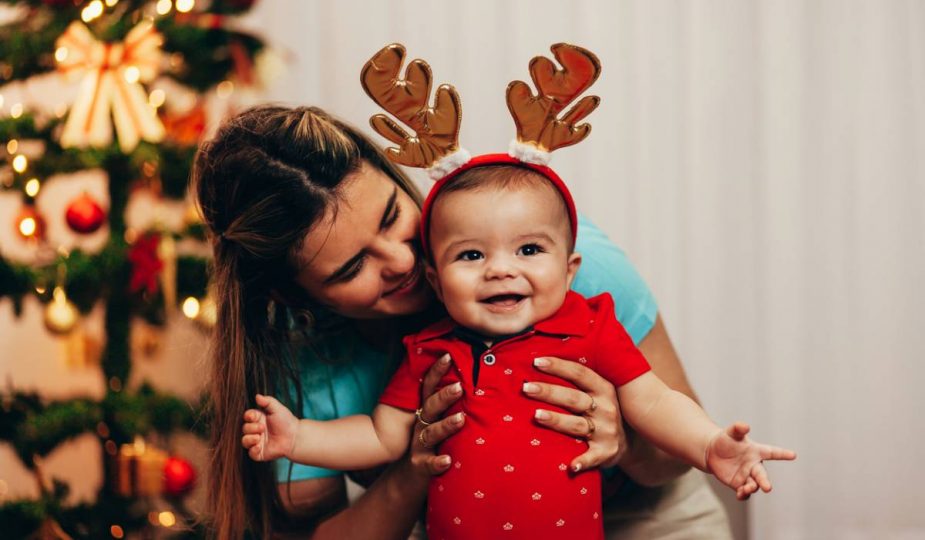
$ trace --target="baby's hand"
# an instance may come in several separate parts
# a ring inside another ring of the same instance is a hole
[[[717,433],[709,442],[706,453],[706,468],[721,481],[736,491],[737,499],[745,500],[760,487],[765,492],[770,492],[772,487],[763,464],[763,460],[793,460],[797,457],[794,451],[752,442],[746,436],[750,428],[746,423],[738,422],[728,428]]]
[[[263,410],[249,409],[244,414],[244,419],[242,444],[252,459],[256,461],[267,461],[292,455],[298,427],[298,420],[287,408],[274,398],[257,394],[256,403]]]

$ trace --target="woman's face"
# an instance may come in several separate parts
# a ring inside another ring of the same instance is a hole
[[[432,293],[425,278],[420,254],[416,248],[420,221],[420,210],[413,200],[382,171],[364,162],[360,169],[346,178],[341,185],[339,199],[308,232],[297,259],[298,269],[296,280],[314,299],[341,315],[358,319],[373,319],[421,312],[432,300]]]

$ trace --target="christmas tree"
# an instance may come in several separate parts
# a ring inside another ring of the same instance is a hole
[[[29,253],[25,261],[6,257],[0,245],[0,299],[9,298],[16,313],[21,313],[24,297],[33,296],[44,304],[44,323],[49,333],[76,342],[74,354],[93,357],[92,343],[79,332],[81,318],[97,305],[105,306],[104,336],[97,362],[106,390],[102,398],[45,399],[39,392],[19,390],[12,380],[0,392],[0,440],[10,444],[39,487],[39,498],[0,503],[3,538],[96,538],[201,536],[202,530],[183,501],[195,478],[188,462],[152,444],[178,432],[205,433],[206,422],[199,405],[156,390],[150,384],[128,384],[132,367],[131,320],[141,318],[153,325],[163,325],[179,309],[207,327],[210,323],[207,248],[198,255],[181,253],[177,245],[204,241],[201,224],[192,211],[179,228],[158,223],[143,231],[126,225],[126,208],[138,192],[166,200],[186,200],[190,164],[206,125],[207,95],[225,95],[252,82],[254,61],[263,48],[261,39],[233,28],[234,17],[250,9],[254,0],[1,0],[12,19],[0,27],[0,145],[0,186],[9,194],[21,194],[18,215],[3,216],[4,226],[16,228],[19,253]],[[68,485],[44,474],[42,459],[64,442],[85,432],[98,436],[105,479],[93,503],[68,504]],[[65,182],[83,170],[105,173],[107,197],[103,200],[84,192],[69,202],[65,210],[66,225],[79,241],[63,243],[48,232],[38,204],[45,182]],[[76,91],[73,97],[48,109],[23,103],[4,102],[4,88],[49,77]],[[196,97],[180,114],[168,107],[175,96]],[[78,239],[102,237],[101,248],[86,250]],[[170,512],[156,512],[154,501],[172,506]]]

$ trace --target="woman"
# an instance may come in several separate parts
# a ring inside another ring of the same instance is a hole
[[[445,472],[452,460],[413,443],[406,458],[386,469],[354,504],[348,507],[341,473],[296,465],[250,462],[239,445],[242,416],[256,393],[286,395],[294,409],[314,418],[327,419],[371,410],[397,362],[400,337],[442,316],[423,275],[417,242],[420,196],[406,177],[363,135],[315,108],[257,107],[230,119],[198,154],[193,173],[194,191],[214,240],[214,278],[218,315],[212,354],[211,397],[213,459],[210,465],[209,512],[218,538],[240,538],[247,528],[262,538],[286,530],[314,538],[404,538],[420,513],[430,475]],[[544,370],[573,382],[582,391],[542,384],[530,397],[574,411],[576,415],[549,413],[543,423],[555,430],[589,439],[589,449],[581,458],[583,468],[616,465],[636,483],[624,482],[606,531],[615,538],[627,531],[651,537],[654,531],[699,528],[707,539],[728,536],[722,511],[700,476],[681,483],[673,480],[689,469],[624,431],[613,386],[578,363],[552,360]],[[580,223],[578,250],[584,255],[586,276],[576,278],[576,290],[589,296],[608,290],[616,298],[619,318],[659,376],[676,389],[694,397],[647,289],[620,252],[587,222]],[[423,418],[436,419],[457,397],[435,385],[450,364],[436,363],[422,387]],[[668,486],[649,494],[648,521],[620,515],[637,484]],[[465,426],[446,419],[427,426],[426,441],[436,444]],[[683,510],[689,500],[698,502],[694,514]],[[413,440],[426,428],[419,422]],[[621,485],[621,473],[611,484]]]

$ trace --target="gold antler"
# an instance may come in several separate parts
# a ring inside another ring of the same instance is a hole
[[[394,43],[383,48],[366,63],[361,73],[361,82],[368,95],[380,106],[415,131],[415,135],[409,135],[390,118],[380,113],[370,118],[371,127],[381,135],[397,145],[386,150],[389,158],[394,162],[413,167],[431,167],[442,158],[458,150],[458,137],[461,119],[461,106],[458,94],[452,86],[444,84],[437,89],[433,108],[428,106],[432,80],[431,69],[425,61],[418,59],[411,61],[406,69],[404,80],[398,77],[405,55],[404,45]]]
[[[507,104],[516,124],[518,141],[535,146],[539,149],[547,152],[579,142],[587,136],[591,129],[589,124],[576,125],[598,106],[600,99],[596,96],[587,96],[578,101],[576,105],[560,119],[555,118],[564,108],[594,83],[600,74],[601,68],[599,60],[592,52],[574,45],[560,43],[552,46],[551,50],[563,69],[559,69],[546,57],[538,56],[532,59],[529,66],[530,73],[539,93],[534,97],[529,86],[521,81],[513,81],[507,88]]]

